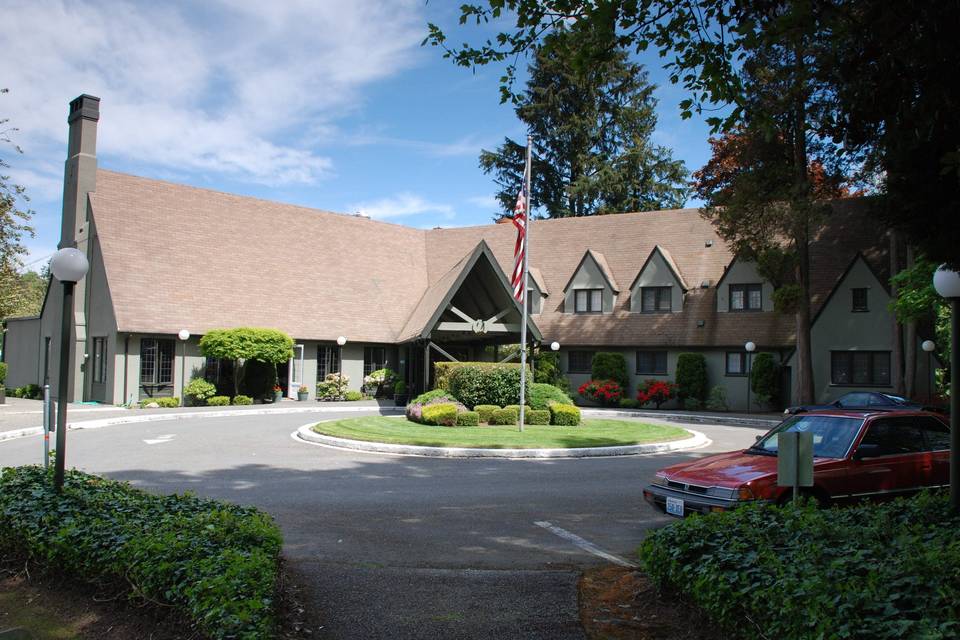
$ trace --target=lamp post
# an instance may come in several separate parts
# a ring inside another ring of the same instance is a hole
[[[755,351],[756,347],[755,343],[749,340],[744,346],[747,353],[747,363],[746,370],[747,378],[746,382],[747,386],[747,413],[751,413],[750,404],[751,376],[750,377],[751,369],[751,354]]]
[[[58,403],[56,437],[56,454],[54,476],[54,487],[56,492],[61,493],[64,479],[65,461],[67,404],[69,399],[71,336],[71,317],[73,313],[73,296],[75,284],[84,277],[88,269],[88,262],[83,252],[75,248],[64,248],[55,253],[50,264],[50,272],[63,286],[63,300],[61,324],[61,340],[58,391]]]
[[[560,347],[560,343],[556,341],[553,341],[550,345],[550,349],[554,352],[558,351]]]
[[[928,396],[930,401],[932,401],[934,397],[935,375],[932,365],[932,352],[935,350],[936,346],[934,342],[930,340],[924,340],[921,346],[923,351],[928,353]]]
[[[180,397],[182,406],[186,406],[186,400],[184,395],[185,385],[185,358],[186,342],[191,336],[190,332],[185,328],[178,331],[178,337],[182,344],[181,369],[181,390]]]
[[[950,453],[950,503],[954,512],[960,513],[960,419],[958,415],[960,411],[960,272],[947,269],[944,264],[933,275],[933,284],[938,294],[950,301],[951,309],[950,383],[950,428],[951,432]]]
[[[339,395],[343,395],[344,391],[343,386],[343,376],[342,371],[343,367],[342,358],[342,351],[343,347],[347,342],[347,338],[341,334],[336,341],[338,345],[338,389]]]

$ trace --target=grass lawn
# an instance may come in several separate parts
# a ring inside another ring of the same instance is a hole
[[[526,425],[522,434],[516,426],[443,427],[416,424],[405,419],[379,416],[370,416],[319,423],[312,428],[318,433],[347,439],[397,444],[444,447],[488,448],[493,449],[571,448],[627,445],[678,440],[690,437],[689,432],[677,427],[648,424],[632,420],[586,419],[577,427],[543,426]]]

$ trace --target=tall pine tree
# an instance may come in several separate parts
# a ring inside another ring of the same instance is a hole
[[[515,99],[517,117],[526,124],[534,140],[532,204],[552,218],[682,207],[687,197],[686,172],[682,162],[671,158],[671,151],[650,141],[656,124],[654,89],[641,65],[631,62],[625,50],[613,48],[599,61],[584,64],[580,52],[592,35],[584,30],[566,29],[550,35],[536,53],[525,93]],[[512,211],[523,173],[524,144],[507,138],[494,152],[483,150],[479,164],[486,174],[492,173],[499,188],[497,197],[506,214]]]

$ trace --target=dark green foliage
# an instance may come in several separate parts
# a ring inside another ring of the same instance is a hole
[[[517,409],[507,408],[502,409],[498,409],[492,413],[488,421],[490,425],[514,425],[518,424],[519,415]]]
[[[287,360],[293,356],[293,339],[283,332],[275,329],[252,328],[212,329],[199,340],[200,351],[204,356],[233,361],[235,374],[234,387],[235,394],[240,391],[255,397],[269,394],[269,388],[261,393],[258,380],[253,380],[247,383],[246,379],[249,374],[248,366],[244,366],[243,376],[246,387],[241,389],[236,375],[240,373],[239,361],[245,360],[249,366],[251,360],[272,365],[273,377],[268,380],[271,389],[276,380],[276,364]]]
[[[154,398],[150,398],[142,399],[140,402],[141,407],[146,407],[151,404],[157,404],[161,408],[176,408],[180,406],[180,399],[175,397],[156,397]]]
[[[535,361],[534,382],[552,385],[562,390],[568,389],[568,381],[563,376],[560,368],[559,353],[551,351],[540,350],[536,355]]]
[[[423,407],[421,422],[424,424],[440,426],[456,426],[457,422],[457,405],[453,403],[438,403],[429,405]]]
[[[581,419],[581,413],[579,408],[571,405],[553,403],[549,405],[550,416],[550,424],[558,426],[579,426]]]
[[[440,399],[441,400],[454,402],[458,401],[454,395],[444,389],[434,389],[421,394],[411,400],[411,404],[426,404],[429,402]]]
[[[702,402],[706,398],[708,382],[706,360],[703,354],[697,353],[680,353],[677,359],[676,382],[679,387],[677,395],[682,405],[688,397]]]
[[[253,400],[251,397],[244,395],[236,395],[232,400],[232,405],[243,406],[253,405]]]
[[[216,386],[202,378],[195,378],[186,385],[183,391],[185,398],[190,398],[192,403],[196,405],[204,405],[208,399],[216,395]]]
[[[779,367],[770,353],[759,353],[754,358],[751,366],[750,379],[751,390],[755,394],[757,401],[764,404],[776,402],[779,395],[780,386],[779,381]]]
[[[11,390],[10,395],[14,397],[29,399],[42,399],[42,389],[39,385],[31,383]]]
[[[689,397],[684,399],[682,405],[683,409],[687,411],[700,411],[703,407],[703,402],[697,398]]]
[[[226,406],[230,405],[230,397],[226,396],[214,396],[207,399],[207,406]]]
[[[520,409],[520,405],[516,404],[510,404],[512,405],[507,405],[503,408],[513,410],[519,414]],[[533,408],[527,404],[524,409],[525,413],[529,413]]]
[[[489,423],[490,417],[494,411],[498,411],[501,407],[494,405],[476,405],[473,410],[478,413],[480,422]]]
[[[591,378],[594,380],[612,380],[618,383],[621,389],[625,391],[630,388],[630,382],[626,360],[623,354],[618,352],[598,352],[593,356]]]
[[[712,411],[726,411],[729,409],[726,396],[726,388],[720,384],[712,388],[706,403],[706,408]]]
[[[480,417],[478,411],[465,411],[457,414],[456,419],[456,426],[478,426],[480,422]]]
[[[0,385],[4,385],[7,373],[7,364],[4,362],[0,362]]]
[[[549,402],[556,402],[564,404],[573,404],[572,400],[566,393],[553,385],[539,382],[530,385],[529,395],[525,398],[533,409],[547,409]]]
[[[273,397],[273,388],[277,381],[276,364],[257,360],[247,360],[242,367],[242,378],[239,387],[241,394],[256,398]]]
[[[347,390],[344,395],[345,401],[358,401],[363,399],[363,395],[360,391],[356,390]]]
[[[494,404],[500,406],[518,403],[519,397],[521,370],[518,366],[506,366],[483,363],[479,366],[474,363],[448,363],[462,365],[451,369],[448,375],[447,389],[467,407],[474,407],[479,404]],[[530,382],[528,377],[527,386],[529,391]]]
[[[623,409],[640,409],[640,403],[636,399],[628,398],[622,398],[619,403],[619,407]]]
[[[433,363],[434,368],[435,380],[434,385],[436,389],[449,390],[449,379],[451,374],[456,370],[462,367],[485,369],[495,368],[500,369],[506,368],[519,370],[520,364],[516,363],[471,362],[442,361]]]
[[[550,425],[551,415],[549,409],[534,409],[527,412],[525,412],[524,419],[526,424],[531,425]]]
[[[192,618],[202,632],[210,638],[254,640],[273,636],[275,629],[275,598],[281,534],[268,515],[255,509],[188,495],[153,495],[123,483],[68,470],[62,494],[54,494],[51,476],[38,467],[4,468],[0,474],[0,555],[23,554],[42,566],[85,581],[129,583],[135,596],[174,606]]]
[[[823,638],[881,639],[910,638],[943,639],[960,637],[960,544],[956,539],[960,516],[951,513],[946,496],[921,495],[908,500],[827,510],[808,503],[781,508],[753,505],[725,513],[690,517],[648,534],[639,552],[647,573],[661,586],[670,586],[699,607],[719,625],[745,639],[777,638],[790,639]]]

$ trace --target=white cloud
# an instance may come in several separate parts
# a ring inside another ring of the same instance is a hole
[[[356,0],[346,3],[320,3],[304,0],[277,2],[152,3],[43,0],[15,0],[5,3],[7,23],[0,41],[4,55],[4,85],[12,90],[0,100],[0,109],[20,131],[17,140],[28,153],[22,157],[29,171],[47,179],[60,181],[65,148],[67,101],[84,92],[102,97],[98,153],[145,165],[181,171],[200,171],[269,185],[313,183],[331,174],[332,161],[307,146],[338,119],[359,107],[363,87],[411,66],[423,31],[422,3],[415,0]],[[58,169],[49,171],[53,158]]]
[[[466,198],[467,203],[475,207],[486,210],[496,211],[500,210],[501,206],[499,200],[494,196],[475,196]]]
[[[438,214],[445,219],[452,219],[455,214],[453,208],[446,204],[430,202],[420,196],[409,193],[402,193],[394,196],[352,206],[348,209],[373,218],[382,219],[427,214]]]
[[[374,133],[362,133],[350,136],[344,140],[349,144],[356,145],[379,145],[413,149],[430,156],[439,157],[471,156],[478,157],[482,149],[494,146],[490,141],[482,142],[475,136],[471,135],[447,142],[437,142],[399,138],[381,135]]]

